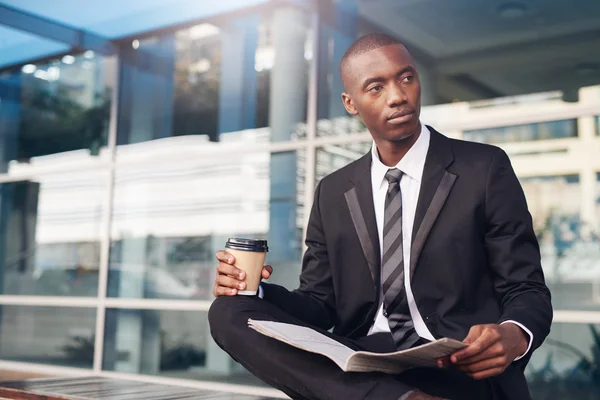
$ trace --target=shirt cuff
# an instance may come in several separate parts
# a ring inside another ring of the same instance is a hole
[[[529,341],[528,346],[525,352],[520,356],[515,358],[513,361],[517,361],[524,357],[529,351],[532,345],[533,339],[533,335],[530,330],[520,323],[513,320],[507,320],[503,322],[500,325],[507,323],[512,323],[516,325],[529,335]]]
[[[258,290],[258,297],[262,299],[263,299],[264,295],[264,290],[262,286],[263,285],[259,285]]]

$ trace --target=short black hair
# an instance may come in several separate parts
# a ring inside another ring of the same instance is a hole
[[[350,59],[381,47],[389,45],[404,45],[401,41],[394,37],[384,33],[372,33],[363,36],[354,41],[346,51],[341,60],[340,65],[340,71],[342,75]]]

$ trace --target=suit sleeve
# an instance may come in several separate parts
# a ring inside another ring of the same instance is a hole
[[[296,318],[308,324],[327,330],[335,324],[335,300],[331,274],[322,223],[320,199],[322,180],[315,190],[315,196],[307,228],[306,241],[307,249],[303,257],[302,270],[300,277],[300,286],[297,290],[289,291],[282,286],[271,284],[262,284],[264,292],[264,299],[274,304]]]
[[[531,351],[519,362],[526,364],[530,357],[532,351],[539,347],[549,333],[553,314],[550,292],[546,285],[541,265],[539,246],[533,228],[532,220],[522,188],[514,172],[509,159],[505,152],[498,149],[493,158],[487,175],[485,204],[486,222],[485,243],[489,261],[494,273],[494,284],[501,303],[502,314],[498,324],[507,321],[514,321],[528,328],[532,335]]]

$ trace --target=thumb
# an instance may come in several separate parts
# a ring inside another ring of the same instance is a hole
[[[469,344],[473,343],[475,341],[480,337],[483,330],[483,326],[481,325],[476,325],[471,327],[467,336],[463,341],[464,343]]]
[[[270,277],[273,271],[273,269],[270,265],[266,265],[263,267],[262,274],[262,278],[267,279]]]

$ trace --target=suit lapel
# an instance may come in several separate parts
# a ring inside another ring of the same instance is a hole
[[[344,193],[354,228],[357,232],[361,247],[366,259],[373,279],[373,283],[377,294],[379,293],[380,267],[380,257],[379,242],[373,200],[373,196],[371,178],[371,154],[370,152],[357,162],[357,164],[352,182],[354,186]]]
[[[413,227],[410,266],[410,275],[412,280],[422,250],[437,218],[442,209],[456,179],[458,176],[446,169],[454,160],[450,140],[428,126],[431,133],[429,149],[427,155]],[[380,248],[374,208],[371,177],[371,153],[369,152],[358,161],[351,182],[353,186],[344,193],[354,228],[357,232],[361,247],[369,267],[377,295],[379,294],[380,269]]]
[[[446,169],[454,160],[450,140],[433,129],[428,127],[431,133],[429,149],[427,154],[413,228],[410,263],[410,277],[412,281],[420,255],[428,236],[452,188],[457,176]]]

